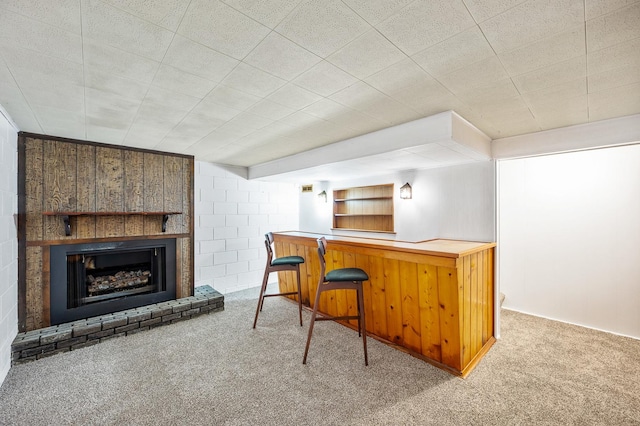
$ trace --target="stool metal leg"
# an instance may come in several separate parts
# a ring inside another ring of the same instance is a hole
[[[322,289],[318,288],[316,295],[314,306],[310,322],[309,331],[304,354],[303,359],[303,364],[306,364],[307,357],[313,330],[317,314],[321,290]],[[322,285],[322,283],[319,284]]]
[[[358,304],[359,305],[358,309],[358,313],[359,333],[361,333],[363,339],[363,343],[365,362],[365,366],[368,366],[367,341],[366,343],[366,327],[364,311],[364,307],[363,290],[357,290]]]
[[[264,296],[266,289],[268,281],[269,274],[270,272],[268,268],[265,271],[263,280],[260,292],[258,303],[254,320],[253,327],[255,329],[257,322],[259,312],[262,310],[264,300]]]

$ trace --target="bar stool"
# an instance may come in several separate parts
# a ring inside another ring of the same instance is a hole
[[[303,359],[303,364],[306,364],[307,357],[313,330],[315,321],[330,320],[340,320],[357,319],[359,336],[362,336],[364,352],[365,366],[368,365],[365,318],[363,295],[363,281],[370,280],[367,274],[364,270],[357,268],[342,268],[329,271],[325,276],[325,269],[326,267],[325,258],[327,243],[325,238],[322,237],[317,240],[318,244],[318,252],[321,268],[320,278],[316,294],[315,302],[310,324],[306,346]],[[355,290],[357,294],[358,308],[358,315],[354,316],[348,316],[334,317],[326,316],[316,317],[321,293],[325,291],[338,289]]]
[[[273,252],[272,245],[274,240],[271,232],[265,234],[265,244],[267,252],[267,261],[254,321],[253,326],[255,329],[259,312],[262,310],[265,297],[284,296],[297,294],[298,298],[299,318],[301,327],[303,325],[302,320],[302,300],[300,274],[300,264],[304,263],[304,258],[297,256],[289,256],[273,259]],[[279,271],[295,271],[297,280],[297,291],[271,294],[265,294],[267,287],[270,272],[277,272]]]

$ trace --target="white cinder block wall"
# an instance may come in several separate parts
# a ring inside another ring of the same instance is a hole
[[[0,107],[0,385],[3,381],[9,370],[11,362],[11,344],[17,333],[17,233],[14,217],[17,211],[17,132],[8,121]]]
[[[208,285],[223,293],[259,286],[262,280],[266,259],[266,252],[264,246],[264,234],[270,231],[298,230],[298,188],[295,184],[254,181],[245,180],[246,170],[242,168],[235,169],[210,163],[196,161],[195,169],[195,286]],[[277,280],[276,274],[272,274],[271,281]]]

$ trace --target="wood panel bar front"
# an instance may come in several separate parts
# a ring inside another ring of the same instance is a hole
[[[494,343],[493,289],[494,285],[493,260],[494,243],[486,243],[448,240],[435,240],[413,243],[350,237],[325,236],[328,242],[327,270],[348,267],[357,267],[366,271],[371,278],[363,284],[367,334],[459,376],[466,377]],[[301,282],[304,305],[312,309],[319,278],[320,267],[317,252],[317,238],[323,235],[300,232],[274,233],[276,256],[300,255],[306,259],[301,273]],[[318,311],[330,315],[345,315],[355,313],[356,305],[355,296],[344,290],[324,292],[319,302]],[[295,278],[292,273],[282,272],[278,274],[280,291],[295,291]],[[354,329],[355,324],[341,322]]]

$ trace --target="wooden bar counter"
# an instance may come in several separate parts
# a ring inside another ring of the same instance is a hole
[[[357,267],[366,271],[371,279],[363,283],[367,333],[374,337],[459,376],[466,377],[494,343],[494,243],[469,242],[438,239],[414,243],[375,239],[335,236],[325,236],[328,242],[327,271],[345,267]],[[306,260],[301,267],[301,279],[303,304],[312,309],[320,272],[316,239],[323,235],[300,232],[274,233],[276,256],[299,255]],[[334,316],[355,314],[357,305],[355,292],[337,291],[323,293],[318,311]],[[295,275],[291,272],[279,272],[280,290],[295,291]],[[357,322],[353,321],[347,326],[355,327]]]

